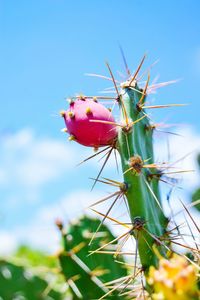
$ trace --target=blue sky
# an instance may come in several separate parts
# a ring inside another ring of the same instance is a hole
[[[143,54],[147,52],[148,56],[144,69],[159,58],[159,63],[153,68],[151,78],[159,75],[159,81],[166,81],[181,78],[180,82],[158,91],[155,97],[155,103],[190,103],[190,106],[152,112],[158,122],[166,118],[171,123],[191,124],[192,128],[188,132],[188,141],[198,141],[200,126],[199,118],[200,102],[198,92],[200,80],[200,23],[199,18],[200,4],[198,0],[190,1],[185,0],[179,1],[104,1],[70,1],[58,0],[28,1],[0,0],[0,33],[1,37],[0,58],[1,106],[1,156],[0,160],[1,218],[2,235],[13,232],[13,238],[28,241],[26,228],[35,231],[35,240],[37,240],[39,229],[44,226],[47,215],[40,213],[57,210],[56,203],[67,203],[66,210],[70,218],[70,205],[69,195],[79,191],[78,196],[91,188],[88,177],[96,175],[97,166],[91,163],[86,167],[74,168],[77,162],[90,152],[80,146],[68,143],[64,135],[60,133],[64,121],[59,117],[59,111],[67,106],[64,98],[80,93],[95,95],[111,84],[103,80],[84,76],[84,73],[95,73],[109,75],[104,62],[109,62],[118,79],[117,71],[125,72],[118,44],[123,46],[131,71],[135,69]],[[40,224],[34,227],[34,219]],[[49,234],[52,228],[46,228]],[[182,142],[177,141],[176,147]],[[196,147],[199,142],[194,142]]]

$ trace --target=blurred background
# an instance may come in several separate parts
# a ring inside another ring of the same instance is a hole
[[[147,53],[144,69],[159,59],[151,73],[151,82],[156,78],[158,82],[163,82],[178,79],[176,83],[161,89],[151,96],[151,102],[155,104],[178,103],[190,103],[185,107],[151,110],[154,122],[175,125],[173,129],[165,129],[181,134],[177,136],[158,132],[155,136],[156,157],[157,161],[165,159],[173,162],[190,153],[180,164],[183,169],[197,170],[183,177],[181,185],[185,189],[178,189],[178,195],[173,199],[176,210],[181,207],[176,201],[176,197],[189,201],[193,190],[199,185],[199,174],[196,165],[196,156],[200,147],[200,123],[199,118],[200,102],[199,95],[200,73],[200,23],[199,18],[200,4],[198,0],[158,1],[131,0],[125,1],[69,1],[59,0],[11,1],[0,0],[0,32],[1,36],[0,59],[0,99],[1,103],[0,118],[0,189],[1,193],[0,210],[0,255],[8,255],[16,250],[18,246],[24,244],[51,253],[59,248],[59,236],[54,224],[55,219],[59,217],[67,222],[80,215],[89,204],[109,191],[99,185],[90,193],[92,183],[89,178],[96,176],[101,165],[95,160],[79,167],[75,167],[81,160],[93,153],[91,149],[86,149],[77,144],[68,142],[67,136],[60,131],[64,126],[63,121],[58,112],[67,108],[66,98],[81,93],[88,95],[100,95],[103,90],[111,86],[111,82],[98,78],[85,76],[84,73],[94,73],[110,76],[104,62],[108,60],[117,80],[125,81],[125,69],[119,45],[123,48],[130,69],[134,71],[143,55]],[[117,178],[112,160],[105,170],[106,177]],[[167,192],[166,188],[164,198]]]

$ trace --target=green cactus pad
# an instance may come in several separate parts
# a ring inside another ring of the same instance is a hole
[[[111,241],[115,238],[108,228],[104,225],[102,225],[100,230],[90,246],[89,243],[93,235],[100,223],[100,221],[96,219],[92,219],[87,217],[83,217],[75,223],[70,225],[63,234],[63,244],[64,248],[59,257],[62,271],[68,283],[75,298],[72,299],[97,299],[103,296],[108,290],[104,287],[103,283],[120,278],[127,275],[127,271],[123,264],[116,263],[111,255],[95,253],[89,256],[88,255],[90,252],[100,247],[104,243]],[[114,293],[116,300],[119,297]],[[124,260],[120,259],[122,263]]]
[[[63,299],[62,294],[48,287],[48,283],[44,280],[39,277],[32,274],[29,269],[27,269],[21,266],[18,266],[12,263],[8,262],[4,260],[0,260],[0,300],[13,300],[17,299],[24,300],[59,300]]]

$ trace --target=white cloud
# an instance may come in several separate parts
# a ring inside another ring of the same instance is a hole
[[[70,150],[66,143],[50,138],[44,138],[42,139],[38,137],[29,129],[24,129],[13,135],[7,137],[3,140],[1,152],[1,159],[0,184],[5,185],[6,181],[9,186],[14,182],[22,186],[31,187],[39,187],[45,183],[49,182],[62,175],[73,163],[75,161],[74,156],[74,151]]]
[[[29,145],[31,145],[33,137],[33,134],[32,130],[28,129],[23,129],[14,134],[10,134],[5,136],[3,140],[3,144],[6,150],[7,148],[8,152],[10,148],[17,150],[17,149],[21,149],[22,147],[26,147]]]
[[[13,252],[19,244],[29,244],[34,247],[40,249],[44,249],[51,252],[59,249],[60,245],[61,237],[55,224],[55,219],[61,219],[65,224],[85,214],[89,214],[89,210],[85,210],[90,204],[94,202],[94,198],[99,196],[95,193],[90,193],[89,191],[81,190],[77,190],[77,191],[64,196],[54,204],[50,204],[40,208],[30,223],[25,226],[20,225],[15,227],[12,231],[0,231],[0,240],[1,238],[0,253],[3,254],[9,254]]]
[[[46,205],[40,208],[30,223],[25,226],[20,225],[15,227],[12,231],[5,231],[1,237],[1,231],[0,233],[2,244],[4,244],[4,238],[5,240],[5,246],[0,248],[0,253],[5,253],[10,254],[19,244],[28,244],[36,248],[45,250],[52,253],[60,249],[61,236],[55,224],[55,220],[59,219],[64,222],[65,225],[83,215],[88,215],[94,218],[99,217],[88,209],[89,205],[95,202],[104,196],[105,196],[105,192],[92,192],[85,190],[78,190],[65,195],[59,200],[53,204]],[[122,215],[126,209],[122,204],[117,204],[113,209],[111,215],[117,217]],[[105,214],[111,202],[104,203],[95,208]],[[107,222],[115,233],[121,234],[121,230],[120,226],[112,226],[111,222]],[[12,248],[8,246],[12,244]]]
[[[39,212],[38,217],[38,218],[47,222],[53,222],[57,217],[66,220],[71,220],[79,215],[81,215],[85,213],[87,207],[93,203],[98,196],[96,193],[84,190],[78,190],[65,195],[62,198],[54,204],[49,206],[50,207],[45,207]]]
[[[192,190],[199,185],[199,179],[200,175],[199,172],[199,168],[196,161],[197,156],[200,152],[200,135],[191,127],[184,127],[176,132],[181,136],[173,135],[168,135],[168,146],[166,140],[155,138],[155,156],[157,159],[157,161],[164,161],[170,164],[176,162],[178,163],[172,165],[172,168],[167,171],[184,170],[193,170],[193,172],[183,173],[177,176],[182,179],[182,185],[186,191]],[[169,161],[167,160],[169,156]]]
[[[16,236],[11,232],[4,230],[0,230],[0,237],[1,241],[0,246],[0,254],[5,256],[10,254],[11,253],[15,250],[16,250],[17,244],[18,244],[18,240]]]

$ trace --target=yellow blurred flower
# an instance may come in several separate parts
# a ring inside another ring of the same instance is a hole
[[[192,300],[198,299],[197,290],[197,271],[194,265],[188,263],[185,257],[175,254],[169,260],[162,258],[159,262],[159,266],[157,270],[152,266],[149,272],[148,281],[149,285],[152,285],[154,290],[154,294],[152,295],[152,299],[157,300],[189,300],[194,299]]]

